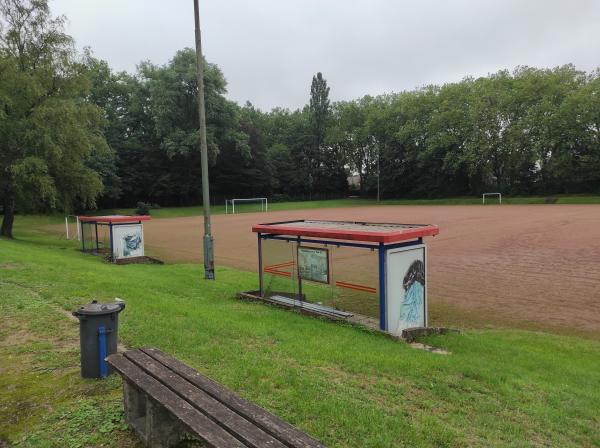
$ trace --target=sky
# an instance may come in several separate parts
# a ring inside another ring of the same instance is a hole
[[[328,81],[332,101],[357,99],[363,96],[411,90],[425,85],[459,81],[466,76],[484,76],[502,69],[513,69],[520,65],[549,68],[571,63],[581,70],[591,71],[600,66],[600,0],[241,0],[200,0],[203,51],[207,60],[219,65],[228,82],[228,98],[242,104],[247,101],[264,110],[276,107],[299,108],[308,102],[312,76],[320,71]],[[76,39],[78,47],[90,46],[97,57],[106,60],[114,70],[134,72],[139,61],[149,60],[156,64],[166,64],[180,48],[194,46],[193,0],[49,0],[53,13],[66,15],[69,21],[67,31]]]

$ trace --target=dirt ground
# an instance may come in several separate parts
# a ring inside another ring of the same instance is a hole
[[[216,264],[256,271],[257,261],[256,235],[251,232],[251,224],[296,219],[319,219],[438,224],[441,229],[440,235],[427,239],[429,251],[429,302],[433,320],[451,324],[471,323],[496,325],[505,324],[526,328],[555,329],[561,332],[587,333],[600,336],[600,205],[503,205],[499,206],[388,206],[304,210],[213,216]],[[202,217],[151,220],[144,226],[146,246],[151,254],[170,262],[202,262]]]

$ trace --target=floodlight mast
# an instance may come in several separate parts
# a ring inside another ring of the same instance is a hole
[[[201,165],[204,226],[204,236],[203,240],[204,256],[204,263],[205,279],[215,280],[214,263],[213,238],[211,232],[209,182],[206,130],[205,104],[203,74],[204,74],[201,41],[199,10],[198,0],[194,0],[195,40],[197,67],[198,101],[200,132]]]

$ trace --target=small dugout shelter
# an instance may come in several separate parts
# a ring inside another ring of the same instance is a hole
[[[258,237],[259,291],[255,292],[261,299],[271,302],[293,302],[294,306],[318,307],[326,311],[345,310],[348,317],[353,317],[355,313],[370,319],[382,331],[397,335],[407,328],[426,327],[428,323],[427,312],[427,251],[423,238],[439,234],[439,227],[431,224],[413,224],[312,220],[294,220],[253,225],[252,230]]]
[[[81,239],[81,251],[106,256],[112,263],[121,260],[132,259],[145,256],[144,249],[144,243],[143,222],[151,219],[149,215],[136,216],[114,215],[106,216],[78,216]]]

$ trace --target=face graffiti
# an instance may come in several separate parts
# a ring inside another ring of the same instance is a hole
[[[403,282],[403,286],[405,291],[409,289],[415,281],[419,282],[424,286],[425,282],[424,263],[420,260],[415,260],[411,265],[407,271],[404,278]]]

